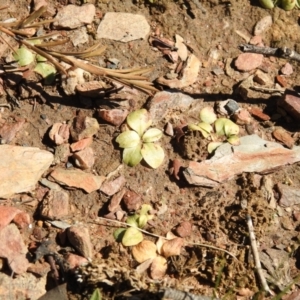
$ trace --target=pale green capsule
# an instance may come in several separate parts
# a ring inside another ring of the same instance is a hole
[[[260,4],[263,8],[270,9],[274,8],[274,2],[271,0],[259,0]]]
[[[292,10],[295,6],[297,2],[296,0],[281,0],[281,7],[285,10],[287,11]]]

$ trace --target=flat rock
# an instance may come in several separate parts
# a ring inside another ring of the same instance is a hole
[[[125,177],[121,175],[112,181],[106,182],[102,185],[100,190],[107,195],[111,196],[118,192],[121,188],[125,185],[126,181]]]
[[[70,147],[71,151],[74,152],[82,150],[91,145],[93,141],[93,138],[91,137],[87,137],[89,138],[85,138],[81,140],[71,144]]]
[[[83,256],[88,259],[91,259],[93,256],[93,247],[91,243],[89,232],[88,228],[82,225],[73,225],[67,229],[67,236],[69,241],[76,250]]]
[[[29,263],[26,257],[27,249],[25,245],[21,235],[16,225],[14,224],[9,224],[0,231],[0,257],[6,258],[9,266],[12,271],[17,274],[22,274],[28,269]]]
[[[46,288],[47,276],[38,278],[31,273],[27,273],[20,275],[15,278],[11,276],[5,275],[7,274],[0,272],[0,283],[1,281],[0,290],[0,299],[40,299],[41,296],[46,293]]]
[[[68,169],[58,168],[51,172],[50,176],[54,179],[60,184],[65,185],[71,187],[80,188],[87,192],[88,193],[98,190],[101,186],[106,177],[102,176],[98,176],[88,173],[86,173],[80,170],[76,169]]]
[[[136,14],[126,13],[109,12],[106,13],[97,30],[97,39],[104,38],[120,41],[123,42],[127,42],[139,39],[146,39],[146,38],[150,31],[150,26],[144,16]]]
[[[289,207],[291,206],[300,204],[300,189],[279,183],[276,186],[276,188],[280,195],[279,205],[285,207]]]
[[[33,147],[24,147],[5,145],[0,145],[0,155],[1,159],[0,164],[0,198],[6,198],[16,193],[27,192],[32,190],[42,175],[50,166],[53,160],[53,153]]]
[[[84,169],[89,169],[93,166],[95,161],[94,152],[92,148],[90,147],[88,147],[84,149],[77,152],[73,154],[72,158],[74,159],[76,166],[77,166],[81,169],[86,170]]]
[[[291,64],[290,63],[286,63],[280,70],[281,74],[289,76],[290,75],[293,73],[293,68]]]
[[[296,93],[292,91],[286,90],[285,93],[282,98],[278,101],[277,105],[281,108],[283,109],[292,117],[297,121],[300,121],[300,96]]]
[[[95,11],[95,6],[92,4],[86,4],[81,6],[73,5],[68,5],[62,8],[57,14],[55,20],[57,21],[53,24],[55,28],[60,28],[73,29],[87,24],[91,24],[95,15],[96,9]]]
[[[269,29],[272,25],[273,21],[272,22],[272,17],[269,15],[264,17],[256,23],[254,30],[254,35],[256,36],[261,35]]]
[[[73,271],[80,266],[88,264],[88,260],[84,257],[71,253],[68,253],[66,260],[70,269],[71,270]]]
[[[154,124],[164,119],[168,120],[168,119],[172,117],[172,113],[179,111],[181,112],[187,110],[195,100],[189,96],[182,93],[172,92],[162,91],[164,92],[159,92],[155,94],[155,95],[148,104],[148,109],[152,120]]]
[[[239,55],[235,61],[235,67],[240,71],[246,72],[249,71],[253,70],[257,68],[262,64],[263,60],[263,56],[262,54],[250,53],[243,53]]]
[[[277,143],[266,141],[255,135],[240,137],[240,146],[233,146],[228,143],[226,143],[217,148],[215,154],[211,159],[200,162],[191,161],[188,168],[184,169],[184,176],[189,183],[194,185],[212,187],[216,186],[220,183],[230,179],[244,172],[253,172],[262,174],[266,174],[279,167],[300,161],[300,147],[294,147],[292,150],[288,149]]]
[[[293,146],[295,142],[291,135],[286,131],[282,128],[276,128],[272,133],[273,137],[277,140],[281,142],[290,149],[294,147]]]
[[[0,206],[0,230],[2,230],[2,229],[13,221],[20,227],[22,228],[30,224],[30,216],[26,213],[14,207],[8,206]]]

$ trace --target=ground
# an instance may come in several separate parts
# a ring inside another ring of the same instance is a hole
[[[271,186],[276,202],[280,198],[278,192],[272,188],[278,183],[287,184],[295,188],[300,188],[300,163],[279,168],[268,175],[246,174],[239,175],[212,188],[199,187],[188,185],[180,172],[179,180],[171,174],[170,168],[174,159],[180,159],[182,167],[187,167],[190,159],[199,161],[208,158],[204,148],[195,147],[195,143],[201,143],[201,136],[187,134],[178,144],[174,138],[164,134],[161,144],[165,151],[165,160],[159,168],[152,169],[143,164],[131,168],[122,163],[121,152],[114,139],[120,132],[120,128],[108,124],[98,116],[99,105],[91,101],[85,102],[78,95],[66,96],[62,90],[60,75],[52,85],[43,86],[42,97],[22,98],[17,86],[8,83],[9,76],[3,75],[2,79],[8,91],[17,97],[20,105],[1,111],[1,118],[8,121],[16,117],[27,119],[25,124],[10,144],[36,147],[54,152],[55,146],[47,136],[50,128],[53,123],[72,120],[80,110],[87,116],[97,118],[100,128],[94,137],[92,145],[96,159],[92,170],[94,174],[106,176],[117,169],[115,176],[122,174],[126,179],[126,188],[141,195],[143,203],[150,204],[156,213],[145,229],[157,235],[164,236],[185,220],[192,224],[192,232],[187,238],[180,255],[168,258],[167,274],[160,280],[152,280],[146,272],[141,275],[134,272],[138,264],[132,257],[131,247],[125,247],[115,241],[113,233],[118,225],[98,218],[106,215],[110,197],[99,191],[87,193],[77,188],[67,190],[70,197],[70,211],[64,220],[70,224],[81,223],[87,225],[96,256],[81,272],[87,276],[81,284],[76,281],[76,277],[72,272],[68,272],[67,283],[69,299],[88,299],[96,287],[100,288],[103,299],[158,299],[157,291],[169,287],[198,295],[215,296],[222,299],[246,299],[255,294],[262,294],[263,289],[255,271],[246,220],[248,213],[252,217],[255,234],[261,249],[268,258],[262,259],[269,284],[279,299],[299,290],[299,219],[292,217],[300,211],[298,205],[285,209],[277,209],[270,206],[266,195],[270,190],[265,182],[271,180]],[[251,90],[245,99],[235,93],[237,84],[250,74],[232,69],[231,75],[223,71],[218,74],[213,70],[225,69],[228,61],[242,54],[238,46],[247,42],[236,31],[252,37],[255,24],[265,16],[272,15],[274,25],[262,36],[265,46],[290,48],[300,51],[299,10],[293,10],[288,12],[276,7],[272,10],[264,10],[256,1],[242,0],[223,1],[219,0],[183,1],[158,0],[153,2],[140,0],[109,0],[95,2],[97,17],[93,25],[97,28],[101,16],[108,12],[127,12],[144,15],[151,26],[151,32],[158,30],[162,36],[172,40],[176,34],[181,35],[202,63],[196,82],[178,91],[195,98],[195,107],[177,115],[178,120],[191,121],[198,117],[201,108],[229,98],[236,100],[241,108],[258,107],[270,116],[277,113],[276,102],[280,96]],[[105,59],[117,58],[122,68],[154,66],[153,70],[147,75],[151,82],[168,72],[170,61],[159,51],[154,51],[147,39],[124,43],[103,39],[100,44],[107,46],[102,58],[91,59],[96,64]],[[40,243],[46,238],[51,238],[59,245],[56,235],[62,230],[48,225],[39,213],[39,202],[34,207],[16,200],[23,199],[21,195],[0,201],[4,205],[12,205],[29,213],[33,219],[33,226],[43,237],[36,242]],[[278,121],[258,122],[259,133],[267,140],[274,140],[271,133],[274,126],[280,126],[292,135],[297,146],[299,125],[281,117]],[[2,18],[26,16],[28,2],[20,0],[12,3],[0,12]],[[269,77],[276,76],[286,60],[278,58],[264,58]],[[287,89],[297,89],[300,75],[298,62],[290,61],[295,72],[287,78]],[[60,46],[60,50],[73,52],[85,49],[96,42],[91,34],[88,42],[75,48],[71,43]],[[134,109],[145,107],[151,96],[141,92],[135,98]],[[55,282],[49,274],[47,285],[49,289],[62,282],[62,277]],[[49,0],[50,5],[59,10],[66,4],[63,0],[56,2]],[[61,246],[56,251],[75,252],[68,246]],[[40,185],[26,197],[35,197],[41,189]],[[11,99],[4,92],[1,103],[11,103]],[[207,244],[221,249],[218,250],[196,244]],[[166,122],[159,122],[156,127],[163,129]],[[52,165],[44,176],[57,167]],[[108,99],[107,106],[102,101],[101,107],[110,107]],[[154,237],[145,235],[149,240],[156,241]],[[246,130],[241,129],[242,134],[247,135]],[[8,4],[1,0],[1,6]],[[29,84],[31,79],[23,78]],[[241,204],[247,201],[246,208]],[[159,89],[168,89],[157,85]],[[266,267],[268,259],[270,269]],[[44,221],[41,228],[39,221]]]

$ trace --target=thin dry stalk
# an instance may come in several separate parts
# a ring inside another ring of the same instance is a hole
[[[170,288],[167,288],[159,292],[162,294],[162,298],[166,298],[174,300],[218,300],[218,298],[206,296],[199,295],[195,295],[187,292],[185,292]]]

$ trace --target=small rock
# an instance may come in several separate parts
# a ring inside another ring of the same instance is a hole
[[[123,202],[128,212],[136,211],[140,208],[142,203],[141,198],[141,196],[135,192],[127,189],[123,197]]]
[[[93,247],[90,240],[89,229],[82,225],[73,225],[67,229],[67,236],[69,241],[76,250],[83,256],[88,259],[91,259],[93,256]]]
[[[173,125],[169,122],[167,122],[165,126],[164,132],[166,132],[164,133],[170,136],[174,136],[174,134]]]
[[[110,110],[104,109],[100,109],[98,113],[100,118],[101,118],[107,122],[115,126],[119,126],[124,122],[126,118],[129,113],[129,111],[125,109],[108,109]]]
[[[33,274],[38,277],[42,277],[46,276],[51,269],[49,264],[46,262],[41,263],[38,261],[33,264],[34,263],[30,263],[28,267],[27,272],[29,272]]]
[[[289,75],[293,74],[293,68],[291,64],[290,63],[286,63],[280,70],[281,74],[284,75],[289,76]]]
[[[70,147],[72,152],[81,151],[79,150],[84,150],[84,149],[92,144],[93,138],[91,137],[83,139],[81,139],[81,140],[71,144]]]
[[[277,75],[275,78],[276,82],[282,87],[287,87],[287,83],[286,79],[282,76],[281,75]]]
[[[96,176],[82,171],[77,169],[68,169],[58,168],[51,172],[50,176],[60,184],[72,187],[80,188],[84,190],[88,193],[90,193],[93,191],[98,190],[101,186],[106,177],[102,176]]]
[[[178,89],[190,86],[191,85],[197,80],[199,71],[201,64],[200,60],[193,54],[191,54],[186,61],[186,65],[183,70],[182,73],[181,79],[176,79],[178,78],[172,79],[166,79],[163,77],[159,77],[156,81],[160,84],[165,85],[173,89]]]
[[[102,81],[98,80],[93,80],[85,82],[82,83],[78,83],[76,86],[76,91],[81,95],[90,98],[99,98],[99,95],[101,98],[101,94],[103,95],[106,91],[107,90],[112,88],[112,85],[110,85]]]
[[[291,135],[282,128],[276,128],[272,133],[275,139],[281,142],[289,148],[292,149],[295,142]]]
[[[253,116],[258,119],[263,121],[267,121],[270,120],[270,116],[269,116],[264,113],[263,113],[261,109],[257,107],[252,107],[248,109],[248,110],[252,116]]]
[[[295,211],[294,210],[293,215],[294,220],[298,222],[299,220],[300,222],[300,211]]]
[[[0,128],[1,144],[7,144],[11,142],[15,137],[18,132],[20,131],[24,124],[25,124],[26,120],[21,118],[16,118],[15,117],[14,122],[10,122],[6,121]]]
[[[86,4],[81,6],[73,5],[68,5],[62,8],[57,14],[55,19],[55,23],[53,24],[55,28],[61,28],[72,29],[77,28],[83,25],[90,24],[91,24],[94,18],[96,10],[95,11],[95,6],[92,4]]]
[[[120,208],[120,204],[123,197],[126,191],[126,189],[124,188],[118,192],[117,193],[113,195],[108,206],[108,211],[111,212],[115,212]]]
[[[99,125],[96,119],[94,118],[89,117],[85,116],[83,112],[79,111],[77,116],[74,118],[72,126],[70,129],[71,134],[72,138],[74,141],[78,141],[82,139],[92,137],[97,133],[99,129]]]
[[[55,123],[49,132],[49,136],[52,141],[57,145],[60,145],[68,141],[70,134],[70,126],[64,123]]]
[[[81,266],[88,264],[89,262],[86,258],[75,254],[69,253],[67,254],[66,260],[68,264],[68,266],[71,271],[75,271],[75,269]]]
[[[65,144],[58,145],[55,149],[54,159],[53,163],[56,164],[64,163],[67,162],[70,155],[70,145],[67,143],[63,143]]]
[[[125,185],[126,181],[125,177],[121,175],[112,181],[108,182],[106,182],[101,186],[100,190],[107,195],[111,196],[115,194],[117,192]]]
[[[177,33],[175,36],[176,41],[175,46],[178,50],[177,51],[179,58],[180,56],[181,61],[185,61],[187,58],[188,54],[188,50],[185,44],[184,43],[184,39],[180,36]]]
[[[0,145],[0,198],[5,198],[10,196],[15,193],[27,192],[33,189],[43,173],[49,168],[53,160],[53,153],[33,147],[24,147],[5,145]]]
[[[28,267],[29,263],[26,257],[27,249],[24,243],[21,235],[16,225],[14,224],[9,224],[0,231],[0,257],[6,258],[9,266],[12,271],[17,274],[21,274],[25,273]]]
[[[192,224],[190,222],[186,221],[185,221],[181,223],[177,226],[177,227],[175,231],[178,236],[182,238],[189,237],[191,235],[192,229]]]
[[[255,76],[253,77],[253,81],[261,85],[272,85],[273,83],[270,77],[266,74],[260,70],[258,70],[255,72]]]
[[[257,68],[262,64],[263,60],[263,56],[262,54],[250,53],[241,53],[235,61],[235,67],[240,71],[246,72],[249,71],[253,70]]]
[[[245,109],[241,109],[232,116],[233,120],[239,125],[244,125],[249,124],[253,121],[252,120],[250,113]]]
[[[300,98],[298,94],[292,91],[290,91],[286,90],[284,96],[278,101],[277,105],[292,116],[296,121],[300,121]]]
[[[159,92],[155,94],[155,95],[148,104],[149,113],[154,124],[158,123],[160,121],[165,118],[168,119],[172,117],[172,113],[174,113],[177,111],[183,111],[187,110],[194,101],[194,99],[182,93],[169,92],[163,91],[164,92]]]
[[[250,39],[249,44],[254,45],[261,45],[263,44],[262,39],[262,37],[258,35],[256,36],[254,36]]]
[[[267,31],[272,25],[272,17],[269,15],[264,17],[261,20],[256,23],[254,30],[254,36],[261,35]]]
[[[0,299],[40,299],[46,292],[46,288],[47,278],[46,276],[39,278],[29,273],[25,273],[21,276],[17,276],[15,277],[6,275],[6,274],[1,272],[0,275],[1,288],[0,289]]]
[[[239,107],[238,103],[235,100],[229,99],[228,100],[224,106],[224,107],[229,115],[231,115],[236,112],[239,108]]]
[[[84,44],[88,42],[89,40],[89,38],[85,27],[82,27],[78,29],[71,32],[71,34],[69,36],[72,42],[75,47],[81,44]]]
[[[95,160],[93,148],[88,147],[83,150],[77,152],[71,157],[74,159],[76,166],[84,170],[87,169],[91,169],[94,164]]]
[[[282,166],[300,161],[300,147],[296,147],[294,146],[292,150],[285,148],[280,144],[263,140],[256,135],[248,135],[240,138],[240,146],[233,146],[226,142],[216,149],[214,156],[210,159],[200,162],[191,161],[188,168],[183,171],[184,175],[189,184],[201,186],[213,187],[218,185],[218,183],[226,181],[235,176],[244,172],[266,173],[279,167]]]
[[[21,211],[20,213],[16,214],[16,215],[13,219],[13,221],[17,226],[19,229],[23,229],[27,228],[28,229],[30,227],[31,223],[31,218],[29,214],[25,212]]]
[[[254,77],[254,75],[250,75],[252,76],[249,76],[239,84],[237,88],[236,88],[234,92],[238,95],[242,97],[243,100],[248,100],[248,96],[250,88],[254,85],[253,79]]]
[[[68,193],[62,190],[58,191],[52,190],[50,190],[47,194],[43,201],[41,205],[41,214],[42,216],[51,220],[55,219],[59,219],[65,217],[69,214],[69,197]]]
[[[2,229],[12,222],[12,221],[16,216],[22,212],[22,211],[14,207],[8,206],[0,206],[0,230]]]
[[[123,42],[127,42],[139,39],[146,39],[146,38],[150,31],[150,26],[144,16],[136,14],[111,12],[106,13],[99,26],[97,30],[97,39],[105,38],[119,41]]]

